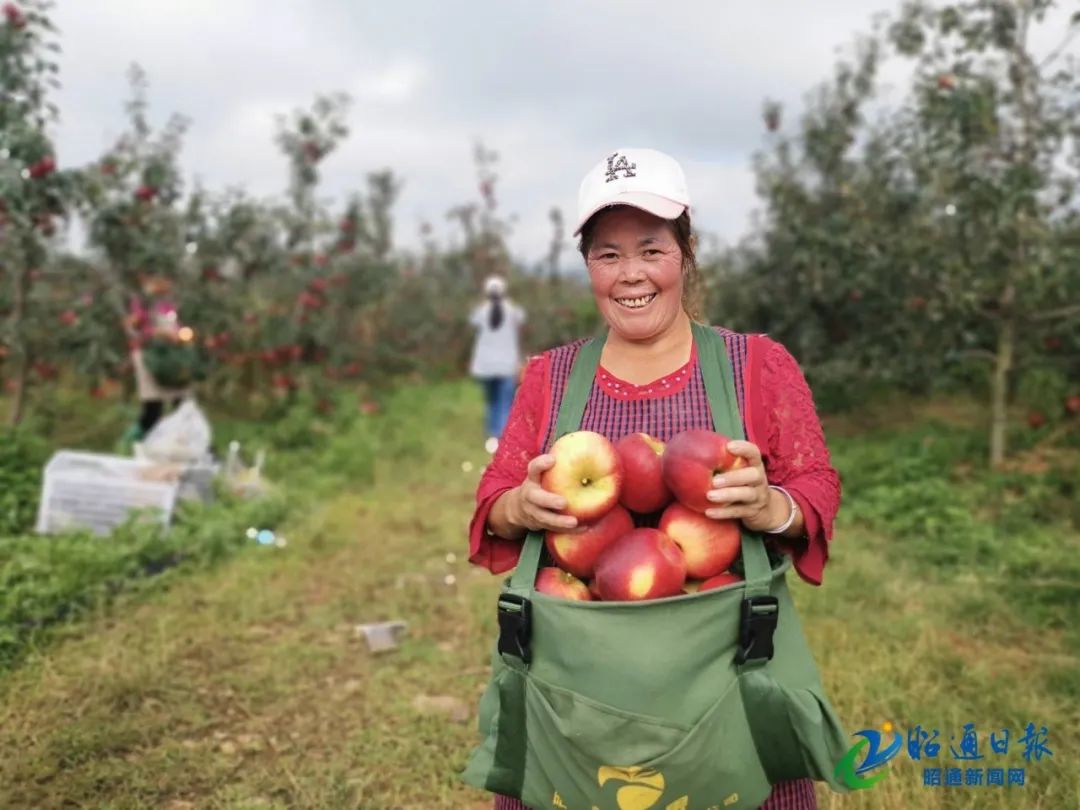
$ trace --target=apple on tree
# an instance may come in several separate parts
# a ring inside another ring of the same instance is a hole
[[[550,453],[555,459],[554,465],[543,473],[540,484],[544,489],[562,496],[568,504],[563,512],[585,522],[594,521],[609,511],[618,503],[624,476],[621,461],[613,444],[601,434],[589,431],[576,431],[564,435],[552,445]]]
[[[706,497],[708,491],[713,489],[712,481],[715,475],[746,466],[746,460],[729,452],[727,448],[730,439],[712,431],[696,429],[678,434],[668,442],[662,458],[663,479],[679,502],[693,510],[703,513],[713,505]]]

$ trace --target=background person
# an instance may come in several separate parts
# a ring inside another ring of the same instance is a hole
[[[172,285],[166,278],[153,277],[145,280],[142,286],[142,296],[133,296],[129,302],[128,329],[131,346],[131,356],[140,408],[137,425],[140,438],[145,437],[167,411],[175,408],[183,398],[190,393],[190,387],[170,388],[159,383],[147,367],[143,350],[146,343],[156,336],[177,341],[181,326],[177,308],[171,297]]]
[[[504,430],[514,396],[521,360],[519,336],[520,328],[525,322],[525,312],[508,298],[506,283],[502,277],[493,275],[486,279],[484,286],[485,301],[474,308],[470,317],[470,323],[477,330],[470,363],[470,374],[480,382],[483,388],[486,406],[485,428],[487,437],[485,449],[494,454]]]

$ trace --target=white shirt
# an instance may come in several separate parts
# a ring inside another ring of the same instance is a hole
[[[526,319],[524,311],[505,297],[502,302],[503,310],[503,319],[497,330],[491,330],[489,323],[490,301],[486,301],[473,309],[469,321],[477,330],[470,366],[470,374],[476,377],[510,377],[518,375],[520,364],[519,329]]]

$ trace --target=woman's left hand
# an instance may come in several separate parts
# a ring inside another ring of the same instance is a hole
[[[744,458],[746,465],[714,477],[712,490],[707,493],[707,498],[718,506],[706,510],[706,516],[716,519],[739,519],[748,530],[759,531],[773,527],[780,523],[770,509],[772,491],[768,487],[768,482],[759,447],[750,441],[733,440],[726,445],[730,454]]]

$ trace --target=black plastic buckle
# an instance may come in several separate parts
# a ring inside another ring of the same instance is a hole
[[[498,614],[499,630],[498,649],[501,654],[509,654],[517,657],[527,664],[530,660],[530,652],[529,643],[531,635],[531,602],[526,598],[510,593],[500,594],[498,601]]]
[[[736,656],[736,663],[740,665],[750,660],[762,659],[770,661],[774,654],[773,635],[777,626],[778,614],[778,598],[771,596],[751,596],[743,599],[742,604],[740,626],[740,647]]]

